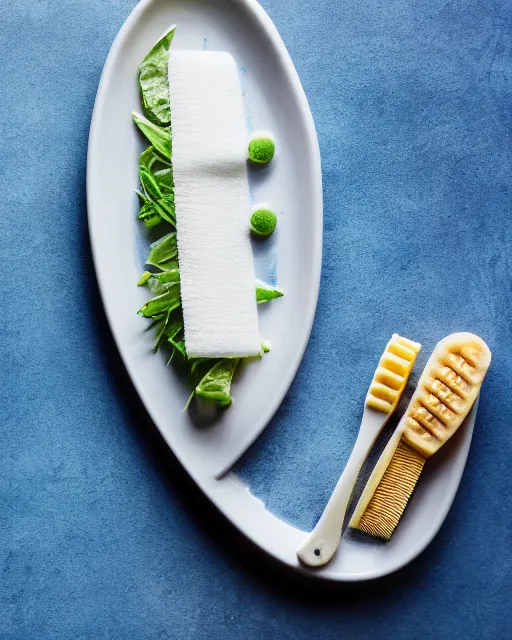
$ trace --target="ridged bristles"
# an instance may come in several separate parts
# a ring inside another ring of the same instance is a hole
[[[478,394],[490,360],[490,352],[484,342],[475,336],[461,340],[445,339],[436,349],[419,381],[417,389],[406,412],[405,419],[404,439],[411,445],[427,457],[436,452],[456,431],[468,413]]]
[[[366,398],[366,405],[381,412],[391,414],[396,407],[407,382],[421,345],[398,335],[394,334],[386,347],[375,373]]]
[[[376,490],[356,528],[370,535],[384,539],[389,541],[405,509],[423,468],[426,459],[404,442],[400,440],[396,450]]]

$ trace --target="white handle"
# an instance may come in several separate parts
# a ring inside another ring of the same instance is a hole
[[[345,468],[317,524],[314,529],[305,541],[297,550],[297,555],[300,561],[309,566],[322,566],[330,560],[338,548],[342,532],[342,527],[350,497],[359,472],[368,452],[368,436],[358,438]]]

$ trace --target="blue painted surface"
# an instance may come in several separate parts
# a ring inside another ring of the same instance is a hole
[[[308,639],[506,640],[512,637],[510,574],[512,570],[510,388],[511,373],[511,187],[510,164],[512,9],[511,1],[365,0],[264,2],[292,54],[312,107],[322,150],[325,202],[325,259],[318,313],[307,354],[296,381],[278,415],[237,470],[274,512],[302,527],[311,527],[349,452],[358,421],[361,398],[384,342],[395,329],[424,343],[426,353],[445,333],[462,328],[482,333],[494,351],[467,469],[450,517],[427,552],[405,570],[380,584],[357,590],[326,590],[286,576],[241,539],[203,499],[172,459],[139,405],[114,349],[98,298],[87,239],[84,178],[88,126],[100,72],[112,39],[134,5],[134,0],[13,0],[0,6],[2,92],[0,96],[1,189],[0,246],[4,263],[1,292],[4,320],[0,340],[2,372],[0,471],[0,636],[1,640],[92,639]]]

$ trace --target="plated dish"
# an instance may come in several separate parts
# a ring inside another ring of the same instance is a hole
[[[319,150],[311,114],[292,62],[273,24],[255,1],[176,2],[145,0],[136,7],[116,38],[104,68],[91,124],[87,182],[89,225],[96,271],[109,322],[127,369],[152,418],[177,457],[206,494],[239,529],[265,551],[296,570],[329,580],[350,581],[370,579],[392,572],[416,556],[435,535],[453,500],[466,461],[476,409],[470,402],[459,415],[464,424],[426,467],[412,502],[388,544],[368,545],[346,538],[337,554],[341,524],[327,553],[317,539],[308,553],[301,553],[312,537],[273,516],[229,469],[268,423],[291,383],[307,343],[315,309],[320,274],[322,229],[322,194]],[[394,377],[380,373],[367,400],[377,429],[392,411],[382,411],[383,401],[392,406],[385,382]],[[373,494],[356,511],[354,526],[372,533],[373,520],[363,518]],[[416,342],[400,339],[388,347],[393,357],[411,350],[413,365]],[[354,477],[341,476],[339,494],[347,503]],[[387,479],[384,461],[379,476],[369,480],[375,491]],[[154,334],[145,331],[139,315],[152,319]],[[258,314],[257,303],[278,299]],[[404,430],[387,458],[393,460]],[[280,97],[278,110],[273,96],[278,88]],[[254,172],[248,161],[265,167]],[[405,387],[410,369],[401,373]]]
[[[194,403],[212,418],[232,404],[231,385],[235,372],[271,350],[270,342],[260,339],[256,306],[284,295],[279,287],[256,280],[250,242],[250,233],[261,239],[270,237],[276,229],[277,216],[268,206],[254,205],[250,218],[247,164],[268,165],[275,155],[275,143],[272,134],[255,133],[249,141],[237,65],[230,53],[214,51],[174,51],[171,46],[176,29],[174,24],[150,50],[139,65],[138,78],[143,114],[132,112],[133,120],[149,144],[138,157],[139,184],[139,219],[153,238],[138,285],[147,287],[153,295],[137,312],[151,321],[155,332],[154,352],[166,351],[168,365],[173,363],[192,389],[185,408]]]

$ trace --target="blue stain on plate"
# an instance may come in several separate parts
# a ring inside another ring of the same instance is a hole
[[[150,247],[150,243],[147,237],[146,237],[141,233],[136,234],[136,253],[138,261],[142,271],[145,269],[146,259],[149,253]]]
[[[278,283],[277,274],[278,256],[277,251],[273,250],[269,252],[267,267],[267,282],[276,287]]]
[[[252,238],[252,247],[256,278],[277,287],[277,276],[278,254],[274,235],[267,239],[258,239]]]
[[[206,36],[203,40],[202,46],[202,50],[207,50],[207,40]]]
[[[249,136],[253,129],[253,123],[251,111],[251,105],[250,96],[247,90],[248,80],[246,66],[239,67],[239,76],[240,82],[244,105],[245,116],[246,122],[246,126],[249,134]]]

